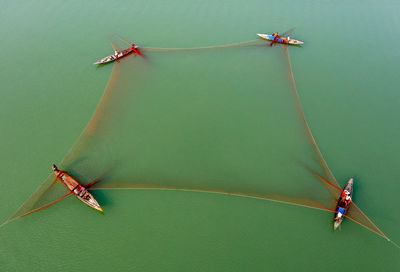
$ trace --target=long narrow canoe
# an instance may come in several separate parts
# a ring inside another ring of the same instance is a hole
[[[77,198],[87,205],[101,212],[103,212],[102,208],[100,206],[93,196],[91,195],[85,187],[80,184],[73,178],[64,172],[59,170],[56,166],[57,165],[53,165],[52,168],[57,177],[58,180],[67,187],[67,189],[73,193]]]
[[[283,44],[298,45],[302,45],[304,42],[293,39],[281,37],[282,38],[279,38],[274,42]],[[270,41],[274,41],[275,37],[269,34],[256,34],[263,39]]]
[[[353,178],[350,178],[339,199],[336,207],[336,211],[334,221],[334,228],[335,230],[339,227],[343,220],[345,215],[349,208],[352,200],[351,200],[353,192]],[[348,200],[346,200],[346,195],[348,198]]]
[[[139,52],[137,46],[133,47],[117,52],[116,54],[110,55],[99,60],[94,63],[95,64],[104,64],[115,61],[116,60],[126,56],[132,53],[133,52]]]

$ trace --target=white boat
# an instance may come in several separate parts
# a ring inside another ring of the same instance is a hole
[[[275,37],[271,34],[256,34],[263,39],[270,41],[274,41],[276,43],[286,44],[295,45],[302,45],[304,42],[298,40],[292,39],[288,36],[289,37],[277,37],[279,38],[275,40]]]

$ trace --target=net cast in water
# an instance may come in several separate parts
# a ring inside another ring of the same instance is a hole
[[[291,68],[289,54],[286,47],[282,50],[269,47],[262,43],[253,41],[236,45],[186,49],[141,49],[147,58],[129,56],[115,65],[107,87],[94,115],[78,140],[59,166],[84,185],[107,172],[106,178],[90,189],[150,189],[195,191],[225,194],[265,199],[324,210],[334,209],[339,192],[335,187],[339,187],[316,144],[302,110]],[[51,184],[55,176],[50,176],[10,219],[14,219],[48,207],[65,195],[65,188]],[[348,217],[378,234],[387,238],[356,206],[352,205]]]

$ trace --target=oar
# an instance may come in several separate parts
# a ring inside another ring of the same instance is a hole
[[[132,47],[131,43],[130,43],[122,38],[120,35],[116,34],[121,41],[125,43],[129,46]]]
[[[115,55],[116,61],[118,58],[118,52],[119,52],[117,48],[114,43],[110,40],[112,46],[116,53]]]
[[[110,40],[112,46],[114,50],[118,52],[118,50],[114,43]]]

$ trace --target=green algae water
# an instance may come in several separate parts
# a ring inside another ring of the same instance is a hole
[[[96,107],[110,78],[113,64],[96,68],[90,63],[112,52],[108,38],[116,33],[145,47],[197,47],[253,40],[256,33],[282,31],[296,25],[293,37],[306,42],[302,48],[289,48],[294,75],[306,116],[322,152],[341,186],[354,174],[356,181],[354,201],[395,242],[400,241],[397,193],[399,189],[397,164],[400,145],[397,139],[400,133],[398,122],[400,97],[396,73],[400,55],[396,49],[399,5],[395,1],[336,3],[308,1],[230,1],[215,3],[211,1],[143,1],[112,3],[96,1],[78,2],[28,1],[22,4],[4,1],[0,10],[1,58],[1,174],[1,198],[0,221],[5,222],[50,174],[50,165],[61,161],[84,129]],[[208,193],[147,190],[102,190],[94,193],[105,209],[104,215],[93,212],[74,198],[69,198],[46,210],[9,223],[0,228],[0,264],[5,271],[75,271],[84,268],[91,271],[116,270],[151,271],[331,271],[346,267],[353,271],[398,270],[400,250],[373,233],[347,220],[343,223],[341,231],[333,233],[331,229],[332,213],[260,200]],[[167,69],[174,60],[181,66],[187,58],[187,71],[162,78],[166,90],[150,88],[144,93],[134,93],[136,104],[132,113],[142,134],[132,133],[133,140],[129,147],[137,151],[141,159],[136,159],[137,178],[162,179],[207,177],[210,173],[191,171],[182,157],[179,161],[184,169],[167,167],[166,162],[190,151],[191,141],[206,139],[210,144],[212,135],[235,132],[236,136],[225,142],[225,161],[237,164],[236,170],[244,170],[254,156],[269,160],[260,140],[249,132],[254,126],[245,119],[263,105],[262,98],[281,102],[278,92],[263,93],[251,71],[263,77],[261,69],[265,69],[265,81],[281,82],[286,73],[283,55],[279,47],[265,48],[265,57],[260,48],[206,52],[178,56],[173,53],[158,58],[153,52],[140,72],[137,64],[131,72],[147,78],[152,67]],[[244,68],[239,86],[233,86],[233,93],[218,92],[218,86],[225,86],[228,76],[212,77],[226,65],[235,66],[235,62],[257,57],[270,64]],[[189,126],[176,137],[171,129],[190,117],[181,115],[178,108],[167,108],[174,103],[197,109],[196,124]],[[219,149],[208,147],[191,150],[202,155],[196,163],[213,166]],[[221,111],[236,116],[238,127],[221,122],[211,133],[198,130],[221,118]],[[209,84],[212,93],[196,97],[202,100],[196,104],[192,100],[201,81]],[[250,135],[253,142],[237,147],[241,135]],[[258,178],[266,173],[240,172],[239,177]],[[186,138],[188,146],[175,155],[170,153]],[[180,84],[190,85],[192,79],[194,88],[185,93],[178,92]],[[276,142],[284,146],[287,135],[275,135]],[[216,173],[222,177],[239,178],[230,171]],[[265,124],[269,119],[259,115],[255,123]],[[286,108],[296,110],[293,101],[287,100]],[[240,148],[250,151],[245,156],[238,157]],[[119,67],[131,69],[131,59]],[[117,156],[118,152],[108,151],[110,157]]]

